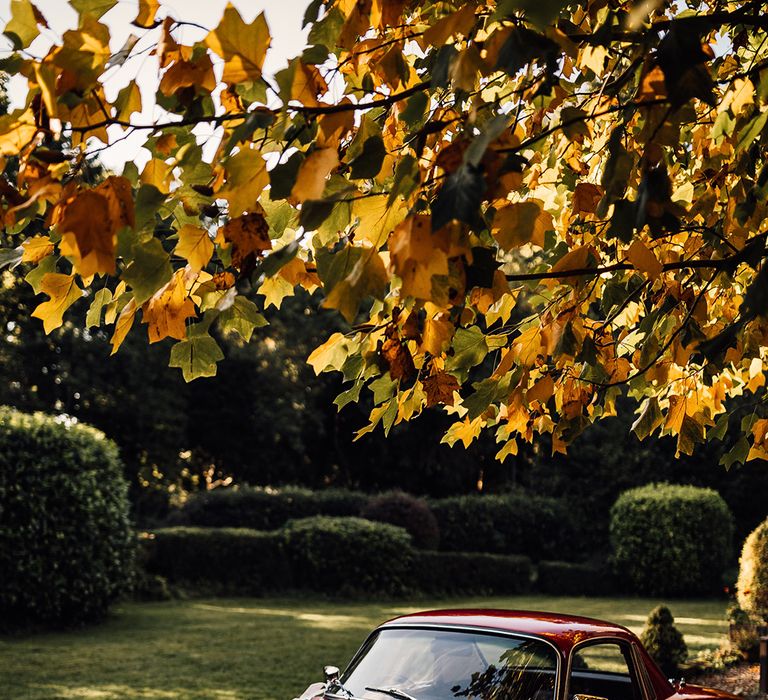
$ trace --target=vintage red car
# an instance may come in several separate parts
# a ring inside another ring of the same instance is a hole
[[[400,700],[448,700],[458,698],[473,700],[711,700],[715,698],[733,700],[735,695],[667,679],[632,632],[621,626],[593,619],[550,613],[498,610],[442,610],[403,616],[384,623],[371,633],[343,673],[331,665],[325,668],[326,682],[312,685],[297,700],[382,700],[388,697]]]

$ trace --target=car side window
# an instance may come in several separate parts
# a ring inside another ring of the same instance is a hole
[[[572,652],[571,667],[569,682],[569,700],[643,700],[638,677],[629,645],[618,642],[599,642],[581,646]]]

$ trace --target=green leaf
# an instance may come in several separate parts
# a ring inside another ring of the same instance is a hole
[[[278,164],[269,172],[270,184],[270,197],[273,201],[285,199],[289,197],[298,175],[298,171],[304,159],[303,154],[297,151],[291,155],[285,163]]]
[[[709,429],[707,433],[707,440],[716,439],[721,441],[724,440],[728,430],[730,414],[726,412],[719,417],[714,426]]]
[[[140,306],[171,279],[173,273],[169,256],[158,239],[154,238],[146,243],[134,246],[132,250],[133,260],[128,266],[123,274],[123,280],[132,288],[137,306]]]
[[[110,10],[117,4],[117,0],[70,0],[70,3],[80,16],[81,18],[85,15],[90,15],[98,19],[103,15]]]
[[[27,48],[39,34],[36,17],[30,0],[11,0],[10,8],[11,18],[5,27],[4,34],[9,38],[16,49]]]
[[[760,135],[765,127],[768,120],[768,110],[767,110],[753,117],[740,131],[738,141],[735,148],[736,154],[751,146]]]
[[[405,107],[399,115],[399,119],[411,127],[415,126],[422,121],[429,102],[429,98],[426,92],[418,92],[405,102]]]
[[[382,137],[377,134],[368,138],[365,142],[361,152],[350,164],[351,171],[350,176],[353,179],[370,179],[376,177],[380,171],[385,157],[387,153]]]
[[[399,195],[406,199],[410,196],[420,183],[420,173],[417,160],[412,154],[406,154],[400,158],[395,168],[393,181],[387,202],[388,206],[392,205]]]
[[[268,325],[267,321],[253,302],[241,296],[237,296],[231,306],[220,313],[218,317],[218,323],[221,330],[227,333],[237,332],[246,343],[250,341],[254,329]]]
[[[101,326],[101,318],[104,307],[112,301],[112,291],[106,287],[96,292],[90,306],[86,316],[86,328],[97,327]]]
[[[394,395],[397,389],[397,382],[391,378],[389,374],[387,373],[382,375],[368,385],[368,389],[373,393],[373,397],[374,405],[379,405]]]
[[[745,436],[742,436],[731,450],[723,455],[719,461],[719,465],[724,467],[728,470],[736,463],[744,464],[748,455],[751,446]]]
[[[217,362],[224,359],[224,355],[217,343],[209,334],[192,336],[175,344],[171,349],[169,366],[180,368],[185,381],[189,382],[200,377],[211,377],[216,375],[217,369]]]
[[[21,263],[24,252],[23,246],[17,246],[16,248],[10,249],[5,249],[7,248],[0,249],[0,270],[6,267],[12,271]]]
[[[636,435],[638,439],[643,440],[652,434],[663,422],[664,418],[661,411],[656,397],[652,397],[644,401],[640,415],[632,424],[631,429]]]
[[[340,411],[347,405],[351,403],[358,403],[361,390],[364,385],[364,380],[356,380],[350,388],[340,393],[334,401],[338,411]]]
[[[56,256],[51,255],[41,260],[37,267],[32,270],[26,275],[25,279],[32,287],[36,294],[40,294],[42,291],[42,279],[46,274],[56,272],[57,259]]]
[[[467,370],[483,361],[488,352],[488,347],[485,336],[478,326],[472,326],[468,329],[460,328],[455,333],[452,345],[453,355],[449,357],[446,363],[446,370]]]
[[[478,168],[484,156],[489,145],[503,133],[510,123],[510,118],[503,114],[499,114],[489,121],[481,133],[474,138],[464,154],[464,162]]]
[[[135,210],[136,230],[139,231],[150,225],[154,227],[155,217],[161,205],[165,202],[166,196],[162,193],[153,185],[143,184],[139,189],[136,196]]]
[[[479,217],[479,210],[485,188],[485,182],[481,171],[470,164],[463,164],[456,171],[449,176],[432,204],[432,232],[437,231],[454,220],[460,221],[472,225],[476,224]]]

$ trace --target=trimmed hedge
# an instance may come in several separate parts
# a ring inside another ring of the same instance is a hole
[[[416,553],[413,569],[413,578],[412,585],[424,593],[439,594],[504,595],[525,593],[530,590],[532,567],[530,559],[524,556],[514,556],[485,553],[444,552],[420,551]]]
[[[288,487],[280,489],[243,488],[219,488],[193,495],[181,508],[169,517],[169,524],[205,527],[243,527],[258,530],[272,530],[282,527],[288,520],[321,515],[338,517],[349,516],[358,516],[368,501],[368,496],[359,492],[337,489],[317,491],[295,487]]]
[[[293,586],[292,575],[287,559],[283,538],[279,532],[264,532],[242,528],[171,527],[158,529],[146,535],[142,541],[144,553],[144,565],[148,573],[160,576],[175,584],[203,584],[212,592],[246,595],[260,595],[266,592],[287,590]]]
[[[610,533],[616,573],[637,593],[653,595],[703,595],[717,592],[721,584],[721,577],[730,557],[733,528],[733,518],[725,501],[712,489],[666,484],[650,484],[624,492],[611,509]]]
[[[392,491],[372,498],[361,513],[362,517],[370,520],[387,523],[403,528],[412,536],[414,546],[421,549],[437,549],[440,538],[440,534],[436,518],[425,501],[402,491]]]
[[[521,554],[529,557],[535,561],[562,556],[563,552],[573,551],[574,535],[569,512],[566,505],[556,499],[526,493],[520,491],[501,495],[474,495],[453,497],[431,501],[430,506],[437,520],[441,536],[440,547],[446,551],[475,551],[508,554]]]
[[[737,586],[737,599],[742,609],[768,623],[768,519],[766,519],[746,538],[742,551],[740,561],[740,568]]]
[[[411,577],[409,572],[414,554],[410,537],[406,531],[398,527],[354,517],[340,518],[317,516],[289,522],[282,531],[294,573],[295,582],[299,587],[334,594],[370,593],[399,594],[408,589]]]
[[[38,414],[29,415],[7,408],[0,408],[0,571],[3,575],[0,590],[0,619],[3,627],[36,624],[75,624],[103,617],[113,600],[130,587],[135,541],[130,522],[127,488],[116,446],[99,431],[71,420]]]
[[[609,567],[558,561],[541,561],[538,565],[538,575],[536,583],[537,592],[552,595],[594,596],[612,595],[618,592],[615,577]]]

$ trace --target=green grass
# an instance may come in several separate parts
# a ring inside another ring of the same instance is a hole
[[[165,603],[123,604],[105,624],[75,631],[0,638],[0,696],[15,700],[134,700],[138,699],[243,700],[290,700],[312,682],[320,679],[322,665],[330,663],[343,667],[371,629],[380,622],[402,613],[435,607],[496,607],[555,611],[604,618],[640,631],[646,614],[660,601],[645,599],[566,598],[534,596],[506,598],[376,603],[344,603],[278,599],[234,599],[194,600]],[[719,646],[725,631],[725,601],[672,601],[671,608],[692,652]]]

